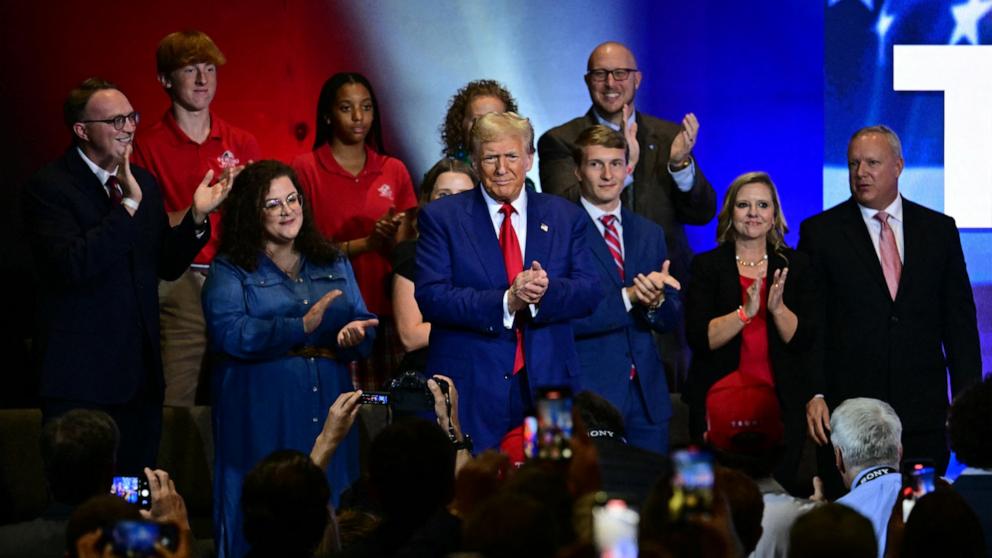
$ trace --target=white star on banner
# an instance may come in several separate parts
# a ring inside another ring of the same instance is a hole
[[[979,44],[978,31],[978,23],[992,8],[992,0],[968,0],[967,3],[956,5],[951,7],[952,14],[955,20],[955,28],[948,44],[955,45],[962,39],[964,39],[971,44]]]

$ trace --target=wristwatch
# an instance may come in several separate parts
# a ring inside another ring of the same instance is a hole
[[[466,450],[470,452],[474,449],[473,441],[469,435],[465,434],[462,440],[458,441],[453,439],[452,444],[456,451],[462,450]]]

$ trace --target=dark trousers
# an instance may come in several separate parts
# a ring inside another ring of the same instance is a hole
[[[140,389],[138,394],[126,403],[112,405],[83,401],[46,398],[42,399],[43,423],[56,418],[73,409],[84,409],[101,410],[109,414],[115,422],[120,432],[120,437],[116,465],[117,475],[144,477],[143,467],[155,468],[162,430],[162,396],[155,397]]]
[[[666,456],[669,452],[669,419],[652,422],[649,418],[647,406],[639,379],[636,377],[628,382],[628,392],[620,410],[623,417],[627,440],[629,444]]]

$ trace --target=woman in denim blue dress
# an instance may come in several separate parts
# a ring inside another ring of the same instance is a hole
[[[203,291],[203,302],[211,348],[218,359],[213,368],[213,418],[215,451],[214,502],[215,538],[219,557],[242,556],[247,549],[241,529],[240,493],[244,475],[260,460],[279,448],[309,452],[337,395],[353,390],[347,363],[368,356],[374,336],[375,316],[367,311],[348,260],[317,232],[292,168],[278,161],[263,161],[247,166],[238,176],[224,208],[222,240]],[[333,501],[358,477],[358,440],[354,430],[339,446],[327,469]]]

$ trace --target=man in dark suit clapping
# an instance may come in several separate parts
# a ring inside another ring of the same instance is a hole
[[[224,200],[230,185],[225,181],[210,187],[208,175],[194,193],[191,207],[179,225],[170,228],[156,181],[145,171],[128,163],[139,115],[122,92],[110,82],[91,77],[70,93],[64,105],[64,119],[74,142],[62,156],[38,172],[25,188],[24,205],[26,231],[33,255],[38,284],[35,346],[41,372],[42,411],[47,421],[75,408],[104,409],[122,430],[116,470],[133,475],[154,465],[161,431],[163,383],[160,349],[157,280],[178,278],[210,236],[207,215]]]

